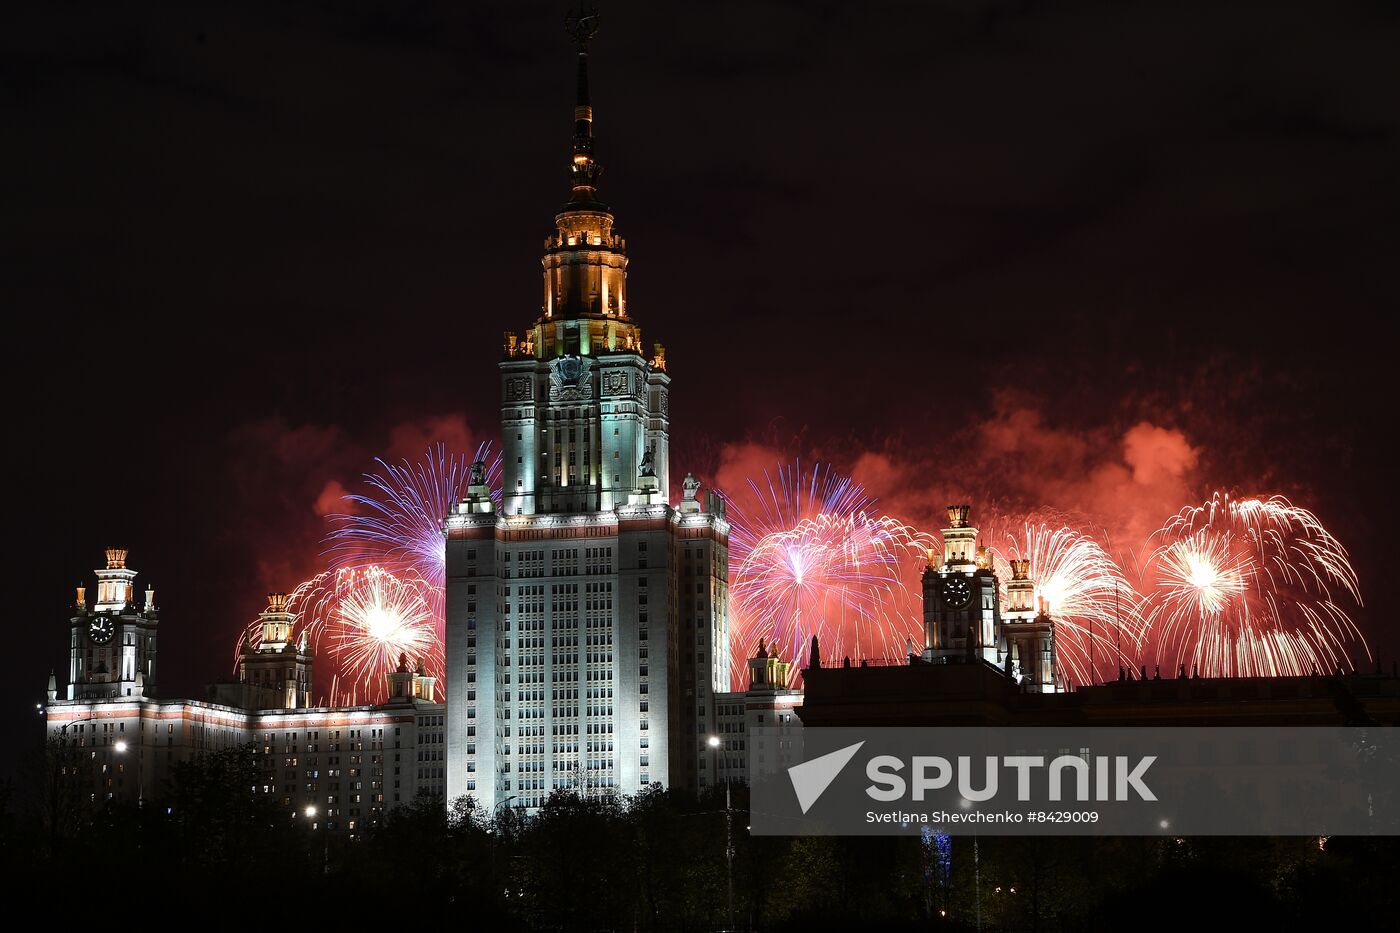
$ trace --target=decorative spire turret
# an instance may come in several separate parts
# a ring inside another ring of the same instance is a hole
[[[239,665],[239,683],[249,686],[234,698],[233,703],[261,709],[302,709],[311,707],[312,659],[305,630],[296,632],[297,615],[292,609],[292,597],[284,592],[268,592],[266,608],[259,614],[259,625],[245,632]]]
[[[96,611],[118,611],[132,605],[133,581],[137,573],[126,565],[127,549],[115,547],[106,548],[106,567],[95,571],[98,581],[98,591]]]
[[[944,568],[970,569],[976,566],[976,560],[978,529],[969,523],[970,506],[965,504],[947,506],[948,526],[942,529],[944,544]]]
[[[549,360],[569,356],[643,352],[641,334],[629,318],[626,293],[627,260],[624,239],[613,230],[614,219],[608,206],[599,200],[597,188],[602,169],[594,154],[593,120],[588,71],[589,46],[598,29],[598,12],[582,5],[566,17],[566,30],[577,48],[577,90],[570,166],[571,196],[555,217],[556,232],[545,240],[543,299],[535,326],[526,335],[506,334],[503,351],[506,359],[529,358]]]
[[[607,211],[606,207],[596,201],[597,180],[603,169],[593,156],[592,113],[588,76],[588,44],[597,33],[598,15],[596,10],[588,8],[581,3],[578,11],[566,16],[565,31],[577,44],[577,95],[574,113],[574,131],[571,170],[573,192],[567,210],[578,209]]]
[[[783,661],[776,646],[771,649],[761,639],[758,653],[747,661],[749,672],[749,691],[763,690],[772,691],[785,689],[790,679],[793,665],[789,662]]]
[[[1012,558],[1008,562],[1013,576],[1007,583],[1007,601],[1003,615],[1007,620],[1013,622],[1028,621],[1035,617],[1035,584],[1029,576],[1030,560],[1023,558]]]
[[[263,650],[279,651],[291,647],[296,616],[289,610],[289,600],[287,594],[279,592],[269,592],[267,596],[267,607],[260,615],[262,626],[262,633],[259,647]]]

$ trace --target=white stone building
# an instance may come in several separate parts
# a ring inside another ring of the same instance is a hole
[[[803,691],[787,686],[792,665],[761,641],[756,655],[748,660],[748,686],[744,692],[729,692],[716,696],[714,730],[707,739],[711,752],[710,772],[701,778],[700,786],[730,783],[741,784],[749,782],[751,758],[755,760],[762,773],[771,773],[797,763],[790,737],[803,726],[796,711],[802,704]],[[765,740],[755,735],[757,729],[782,727],[787,735]]]
[[[537,807],[557,788],[588,794],[632,794],[651,783],[693,788],[708,767],[706,739],[714,725],[715,694],[728,689],[728,525],[717,497],[698,498],[698,483],[687,476],[682,502],[672,506],[669,453],[669,375],[660,343],[647,354],[626,293],[626,244],[614,227],[613,214],[596,198],[600,165],[594,160],[585,30],[580,36],[571,195],[545,244],[540,316],[525,334],[506,334],[501,372],[502,508],[496,511],[479,467],[469,492],[446,522],[447,614],[448,797],[470,796],[478,807]]]
[[[70,676],[63,690],[51,673],[44,713],[53,764],[85,786],[92,802],[160,800],[176,765],[207,752],[252,746],[260,777],[254,792],[273,797],[292,819],[309,819],[318,830],[355,835],[377,822],[387,809],[425,794],[441,799],[445,789],[445,707],[434,700],[435,680],[411,669],[405,657],[388,679],[388,699],[384,704],[347,707],[311,707],[311,655],[305,644],[291,641],[295,621],[282,594],[271,594],[262,618],[262,637],[243,646],[238,681],[211,685],[208,700],[159,699],[155,691],[158,615],[150,588],[140,609],[133,602],[134,571],[125,568],[126,551],[109,548],[106,567],[98,570],[98,600],[89,607],[85,587],[79,587],[70,627]]]

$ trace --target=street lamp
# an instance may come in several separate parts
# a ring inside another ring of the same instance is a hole
[[[712,762],[714,770],[714,779],[717,784],[719,780],[719,764],[718,753],[721,743],[719,736],[715,735],[710,735],[707,740],[708,747],[712,750]]]
[[[727,866],[727,899],[728,929],[734,930],[733,889],[733,863],[735,851],[732,828],[731,790],[729,782],[726,778],[725,785],[726,862]],[[719,755],[721,740],[719,736],[711,734],[706,742],[713,751],[715,780],[718,781],[720,776]]]
[[[320,823],[312,822],[312,831],[315,832],[318,828],[321,833],[323,842],[323,874],[329,874],[328,855],[328,827],[324,820]],[[314,820],[318,813],[317,806],[308,804],[304,809],[303,813],[308,820]]]
[[[138,806],[142,805],[144,796],[143,792],[141,768],[142,764],[142,756],[138,753],[136,756],[136,774],[138,797]],[[128,742],[123,739],[118,739],[113,746],[115,752],[120,755],[125,755],[129,748]]]

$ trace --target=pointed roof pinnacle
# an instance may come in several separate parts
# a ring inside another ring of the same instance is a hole
[[[593,157],[592,111],[588,77],[588,45],[597,32],[599,18],[596,9],[587,8],[581,1],[578,11],[569,13],[565,21],[565,31],[577,44],[577,95],[574,113],[574,132],[571,168],[573,193],[565,210],[607,211],[607,207],[596,200],[597,179],[602,174],[602,167]]]

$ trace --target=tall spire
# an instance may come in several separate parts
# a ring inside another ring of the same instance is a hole
[[[608,210],[596,198],[597,180],[603,168],[593,157],[592,111],[588,79],[588,44],[597,33],[598,17],[596,10],[585,7],[581,1],[578,11],[566,15],[565,31],[577,44],[577,95],[574,113],[574,131],[571,167],[573,192],[567,210]]]
[[[566,31],[577,47],[577,88],[571,163],[572,196],[554,217],[555,231],[544,242],[542,299],[539,318],[523,337],[512,332],[504,334],[503,349],[506,359],[547,359],[621,352],[644,356],[641,333],[629,315],[626,293],[626,242],[614,229],[614,218],[609,207],[597,200],[597,181],[602,169],[593,156],[593,124],[588,72],[588,49],[597,31],[598,13],[582,5],[566,17]],[[649,365],[652,370],[664,370],[664,353],[660,351]],[[636,461],[627,471],[629,485],[636,478]],[[567,378],[575,384],[583,377],[571,368]]]

